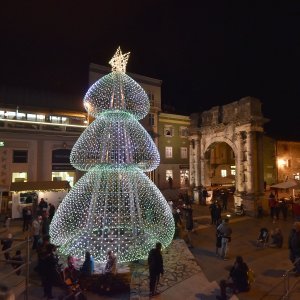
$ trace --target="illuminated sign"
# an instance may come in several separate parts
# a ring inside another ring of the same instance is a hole
[[[4,147],[5,146],[4,141],[0,141],[0,147]]]

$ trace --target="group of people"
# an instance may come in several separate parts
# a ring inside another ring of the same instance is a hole
[[[57,253],[56,254],[57,247],[50,243],[50,236],[44,236],[42,245],[38,249],[38,263],[35,270],[37,271],[40,276],[44,292],[44,296],[48,299],[53,299],[52,289],[54,285],[61,285],[66,287],[69,295],[77,291],[87,288],[87,283],[95,271],[95,262],[93,257],[89,251],[86,251],[84,260],[81,267],[78,262],[78,259],[71,255],[67,256],[66,266],[62,269],[62,265],[59,261]],[[111,249],[107,251],[107,259],[100,282],[99,280],[99,285],[107,291],[110,291],[114,274],[116,274],[117,266],[117,258]]]
[[[268,202],[270,211],[270,215],[271,219],[275,221],[280,219],[280,215],[281,213],[284,221],[288,220],[287,219],[288,211],[288,206],[285,199],[283,198],[279,198],[281,199],[277,200],[275,194],[271,191],[268,198]]]

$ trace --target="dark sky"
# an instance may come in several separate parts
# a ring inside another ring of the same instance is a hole
[[[209,109],[213,106],[226,104],[246,96],[258,97],[261,101],[264,115],[271,120],[265,127],[267,134],[278,138],[300,140],[300,108],[296,109],[300,96],[300,3],[296,1],[271,1],[267,0],[207,1],[148,0],[130,1],[80,1],[58,0],[20,1],[1,1],[0,14],[0,85],[18,86],[84,95],[88,87],[88,67],[90,62],[110,67],[108,62],[120,45],[123,52],[131,51],[127,71],[163,80],[162,91],[162,100],[164,104],[173,105],[178,113],[186,114]]]

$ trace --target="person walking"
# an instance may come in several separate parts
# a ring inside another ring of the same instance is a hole
[[[161,242],[157,242],[155,248],[154,248],[149,251],[148,258],[148,263],[150,279],[149,285],[150,287],[150,296],[154,296],[160,293],[157,290],[157,286],[159,282],[160,276],[164,274],[163,259],[161,252],[162,246]]]
[[[231,228],[228,223],[229,223],[229,218],[225,218],[221,224],[217,227],[217,231],[219,232],[222,237],[221,246],[221,258],[225,260],[228,260],[228,256],[227,256],[229,248],[229,242],[231,242],[232,229]]]

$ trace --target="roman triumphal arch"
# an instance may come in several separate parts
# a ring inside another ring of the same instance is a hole
[[[196,188],[203,186],[211,186],[212,173],[208,171],[208,164],[213,158],[207,154],[213,145],[220,143],[226,143],[231,149],[231,158],[235,165],[234,175],[235,189],[234,198],[236,204],[243,203],[248,213],[254,215],[257,210],[257,206],[261,204],[264,194],[263,153],[263,127],[267,120],[262,115],[260,100],[250,97],[246,97],[226,105],[213,107],[209,110],[198,114],[191,114],[190,143],[190,184]],[[216,165],[224,160],[225,155],[221,153],[214,158]]]

